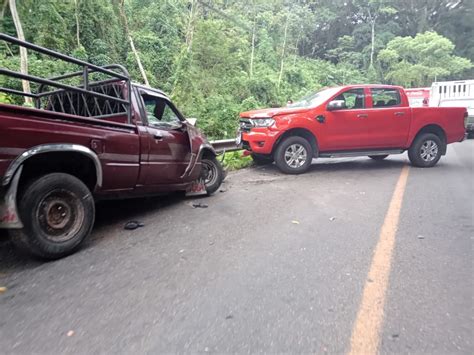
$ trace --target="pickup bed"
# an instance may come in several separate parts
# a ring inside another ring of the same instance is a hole
[[[431,108],[427,107],[413,108],[409,107],[408,99],[402,87],[381,85],[352,85],[340,87],[328,88],[310,95],[295,103],[289,102],[287,107],[244,112],[240,114],[240,131],[237,140],[250,152],[256,163],[261,164],[274,162],[284,173],[297,174],[305,172],[309,167],[313,158],[367,156],[375,160],[381,160],[392,154],[398,154],[407,151],[411,163],[418,167],[433,167],[446,152],[447,144],[465,140],[467,111],[463,108]]]
[[[200,131],[187,121],[162,91],[131,83],[126,69],[118,65],[98,67],[2,34],[2,39],[83,67],[82,71],[45,79],[1,69],[0,74],[41,84],[30,94],[9,88],[0,88],[0,90],[11,96],[32,97],[34,108],[0,103],[0,228],[9,229],[14,242],[35,255],[46,258],[57,258],[74,252],[91,231],[94,223],[94,202],[100,199],[121,198],[154,195],[174,191],[202,192],[211,194],[219,188],[223,178],[223,173],[213,148]],[[79,85],[66,85],[63,80],[78,77],[83,82]]]

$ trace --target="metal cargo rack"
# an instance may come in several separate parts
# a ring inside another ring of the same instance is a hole
[[[127,115],[128,123],[131,123],[131,83],[129,74],[125,67],[115,64],[104,66],[98,66],[60,53],[16,38],[0,32],[0,40],[25,48],[37,53],[46,55],[64,62],[79,66],[81,70],[49,78],[43,78],[6,69],[0,67],[0,75],[28,81],[39,84],[38,88],[36,93],[28,93],[10,88],[0,87],[0,92],[32,98],[35,108],[81,116],[102,119]],[[61,80],[75,78],[80,78],[82,82],[78,85],[72,85],[61,82]],[[92,73],[98,73],[106,77],[101,80],[89,81]]]

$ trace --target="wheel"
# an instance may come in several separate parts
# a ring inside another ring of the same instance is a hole
[[[251,156],[255,165],[267,165],[273,163],[273,157],[269,156],[271,155],[266,155],[254,153],[252,153]]]
[[[369,155],[369,159],[370,158],[376,161],[381,161],[388,157],[388,155]]]
[[[434,166],[438,162],[441,157],[441,152],[444,148],[445,143],[436,135],[432,133],[426,133],[417,137],[410,147],[408,151],[408,155],[411,163],[415,166],[424,168]]]
[[[216,157],[205,157],[201,159],[202,167],[202,174],[207,194],[210,195],[218,190],[224,178],[223,170],[221,164],[217,161]]]
[[[22,192],[19,201],[19,211],[24,227],[18,230],[10,230],[13,243],[30,253],[41,258],[52,259],[60,258],[70,254],[77,250],[82,242],[91,232],[95,218],[95,206],[93,197],[85,184],[74,176],[62,173],[50,173],[30,182]]]
[[[306,172],[311,164],[313,155],[313,150],[309,142],[305,138],[298,136],[290,136],[282,141],[278,146],[275,153],[275,160],[276,164],[281,171],[288,174],[300,174]]]

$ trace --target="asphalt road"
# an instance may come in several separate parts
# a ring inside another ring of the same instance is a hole
[[[326,353],[345,353],[351,350],[351,338],[367,285],[373,282],[384,290],[385,300],[372,310],[382,318],[377,349],[382,353],[474,353],[473,336],[474,140],[450,146],[447,156],[433,169],[409,168],[391,257],[383,259],[383,267],[390,267],[388,283],[384,287],[368,277],[377,243],[383,238],[381,230],[403,167],[408,163],[407,155],[393,156],[380,163],[366,158],[315,161],[309,173],[298,176],[281,175],[274,167],[252,168],[228,174],[223,192],[198,200],[209,208],[192,208],[191,203],[196,200],[173,196],[167,198],[114,202],[99,205],[97,224],[92,236],[79,253],[58,261],[45,263],[29,259],[13,250],[8,242],[2,242],[0,250],[0,285],[8,288],[0,297],[0,353],[41,354],[74,353],[252,353],[257,352]],[[135,219],[145,222],[145,227],[132,231],[123,230],[124,223]]]

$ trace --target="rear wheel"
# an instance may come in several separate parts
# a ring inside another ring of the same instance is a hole
[[[388,157],[388,155],[369,155],[369,159],[370,158],[376,161],[381,161]]]
[[[305,138],[298,136],[291,136],[281,141],[274,154],[276,164],[281,171],[288,174],[300,174],[306,172],[311,164],[313,156],[313,150],[310,143]]]
[[[438,162],[441,157],[441,153],[445,147],[445,143],[436,135],[432,133],[425,133],[418,136],[412,144],[408,151],[408,155],[411,163],[415,166],[425,168],[434,166]]]
[[[55,259],[63,257],[76,251],[85,238],[90,234],[94,223],[95,215],[95,207],[94,200],[87,186],[81,181],[72,175],[60,173],[53,173],[41,177],[33,181],[24,189],[19,201],[19,211],[24,227],[18,230],[11,230],[12,241],[21,248],[34,255],[42,258]]]
[[[251,156],[255,165],[268,165],[273,163],[273,157],[269,155],[258,154],[256,153],[252,153]]]
[[[224,178],[223,170],[221,164],[217,161],[216,157],[203,157],[201,162],[202,164],[202,176],[206,189],[207,194],[210,195],[217,191],[221,185]]]

